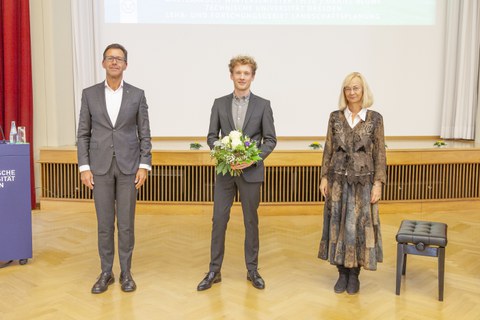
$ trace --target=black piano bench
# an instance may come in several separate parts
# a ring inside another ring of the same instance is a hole
[[[420,255],[425,256],[438,257],[438,265],[439,301],[443,301],[444,291],[445,254],[445,248],[447,244],[447,225],[443,223],[425,221],[403,220],[398,231],[396,236],[397,246],[397,258],[396,281],[396,295],[400,295],[401,278],[406,272],[406,266],[407,254]]]

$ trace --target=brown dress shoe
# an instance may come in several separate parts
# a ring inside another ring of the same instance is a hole
[[[215,283],[221,282],[221,274],[222,273],[218,272],[211,271],[206,274],[205,278],[201,281],[197,287],[197,291],[201,291],[209,289]]]
[[[109,272],[102,272],[99,277],[98,277],[96,282],[92,288],[91,291],[93,294],[97,294],[105,292],[108,288],[109,285],[114,283],[114,277],[113,273]]]
[[[260,275],[257,270],[252,270],[247,272],[247,280],[251,281],[253,286],[258,289],[264,289],[265,287],[265,283],[261,276]]]
[[[122,291],[127,292],[132,292],[136,290],[136,284],[132,277],[131,273],[129,272],[122,272],[120,276],[120,282]]]

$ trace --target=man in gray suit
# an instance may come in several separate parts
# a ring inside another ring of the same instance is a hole
[[[93,191],[98,227],[98,247],[101,263],[101,273],[91,290],[95,294],[105,292],[114,281],[114,276],[112,270],[115,250],[114,245],[115,215],[117,220],[118,238],[118,248],[121,272],[120,277],[121,289],[125,292],[135,291],[136,285],[131,274],[131,263],[134,244],[134,220],[137,191],[146,180],[147,170],[151,170],[151,143],[148,110],[144,91],[123,81],[123,73],[127,66],[127,50],[120,44],[111,44],[104,50],[102,65],[106,72],[106,80],[83,90],[77,137],[78,162],[82,183]]]
[[[260,190],[264,177],[264,165],[262,161],[255,163],[249,163],[232,166],[233,169],[240,169],[244,172],[239,176],[217,174],[214,192],[214,206],[211,245],[211,257],[209,271],[197,287],[198,291],[209,289],[213,284],[221,281],[221,270],[224,254],[226,230],[230,215],[230,210],[238,189],[242,206],[245,228],[245,259],[247,270],[247,278],[255,288],[264,289],[265,283],[258,271],[259,234],[258,229],[258,215],[257,211],[260,200]],[[257,65],[254,59],[248,56],[238,56],[231,59],[229,66],[230,77],[234,85],[233,93],[215,100],[211,112],[210,123],[207,141],[210,148],[214,148],[214,142],[227,135],[233,130],[239,130],[256,142],[261,152],[261,156],[263,160],[272,152],[276,145],[276,136],[272,109],[269,101],[255,95],[250,90],[250,86],[255,76]]]

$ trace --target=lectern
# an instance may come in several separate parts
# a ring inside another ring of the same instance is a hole
[[[25,264],[32,255],[32,234],[31,211],[30,176],[30,151],[29,144],[12,144],[6,143],[0,145],[0,261],[19,260],[20,264]]]

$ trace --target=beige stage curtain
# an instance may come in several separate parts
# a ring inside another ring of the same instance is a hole
[[[74,99],[76,126],[78,125],[79,114],[81,105],[81,95],[83,89],[103,80],[99,78],[102,57],[96,52],[102,52],[99,48],[98,40],[95,36],[95,26],[98,26],[98,15],[94,14],[99,6],[98,1],[92,0],[72,0],[71,5],[72,21],[73,55]]]
[[[475,138],[475,126],[477,114],[479,93],[479,84],[480,36],[480,5],[478,0],[458,0],[454,1],[447,1],[447,8],[445,66],[443,107],[442,116],[441,137],[447,139],[467,139],[471,140]]]

